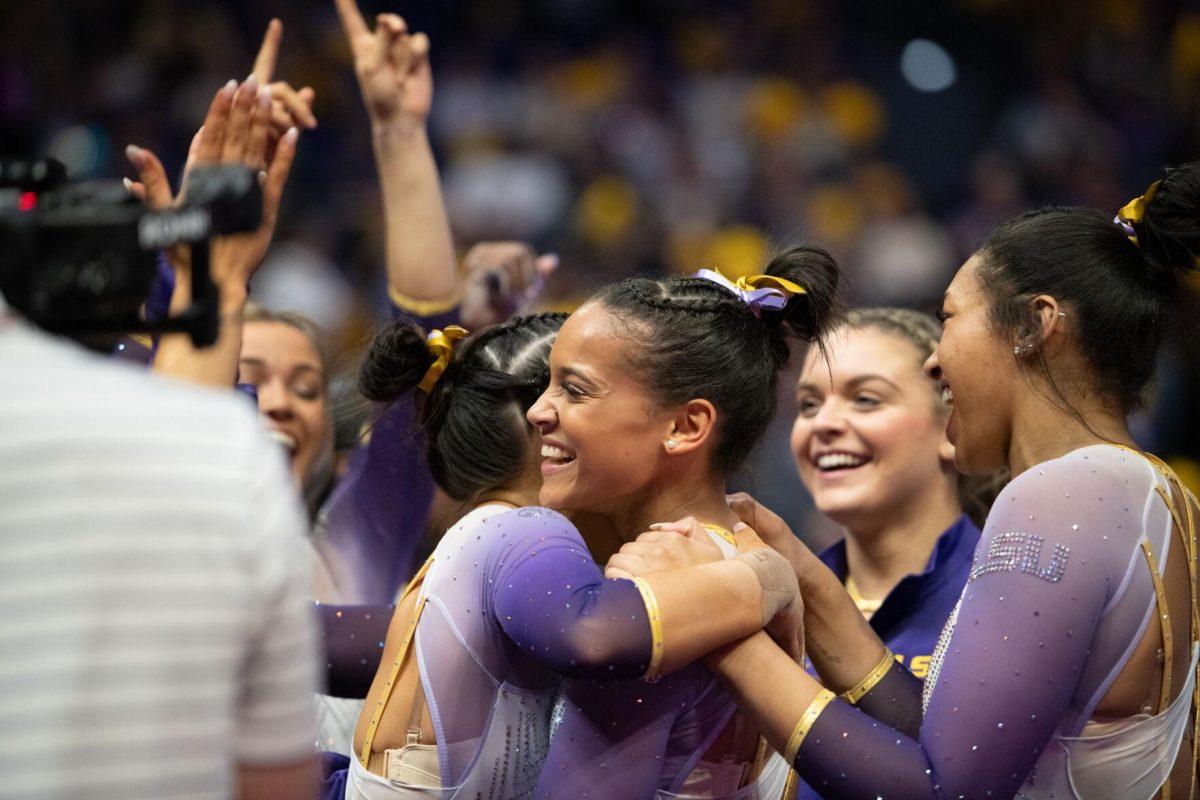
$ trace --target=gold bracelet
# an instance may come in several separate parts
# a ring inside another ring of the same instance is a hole
[[[885,655],[880,661],[860,682],[840,695],[845,701],[853,705],[857,704],[867,693],[877,685],[895,662],[895,656],[889,649],[885,649]]]
[[[456,291],[453,295],[445,298],[433,300],[424,300],[413,298],[401,293],[390,286],[388,292],[391,302],[398,307],[415,315],[425,317],[434,316],[448,312],[458,306],[461,302],[461,293]]]
[[[633,577],[633,582],[641,595],[645,606],[650,626],[652,639],[652,650],[650,662],[643,678],[652,678],[658,676],[664,654],[663,647],[663,626],[657,600],[648,582],[643,577]]]
[[[832,692],[823,688],[805,710],[789,738],[786,749],[783,755],[789,767],[793,765],[797,754],[811,728],[827,705],[837,698]]]

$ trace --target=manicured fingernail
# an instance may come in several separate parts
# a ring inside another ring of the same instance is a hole
[[[300,133],[296,127],[290,127],[284,136],[284,140],[289,144],[295,144]]]
[[[140,167],[144,158],[144,153],[138,146],[131,144],[125,148],[125,153],[128,159],[136,165]]]
[[[267,171],[260,171],[257,176],[258,177],[258,181],[260,185],[264,185],[267,179]]]
[[[132,191],[133,182],[127,177],[123,177],[122,180],[123,184],[127,191],[133,192]]]
[[[548,253],[544,255],[549,270],[557,269],[559,265],[560,261],[558,254],[554,253]]]
[[[264,110],[271,108],[272,97],[272,93],[269,86],[260,86],[257,95],[259,107]]]
[[[666,526],[664,523],[654,523],[647,526],[653,530],[658,530]]]
[[[258,80],[256,75],[252,74],[243,82],[243,87],[250,91],[256,91],[258,86]]]
[[[236,79],[230,79],[222,88],[220,92],[221,95],[226,98],[231,98],[235,92],[238,85]]]
[[[741,530],[748,529],[750,526],[743,522],[739,522],[733,526],[732,531],[737,532]]]

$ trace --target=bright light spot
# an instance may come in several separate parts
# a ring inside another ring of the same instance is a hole
[[[48,154],[63,163],[69,176],[75,178],[89,176],[95,171],[100,162],[102,155],[101,145],[95,131],[86,126],[79,125],[66,128],[59,132],[52,140],[48,148]]]
[[[901,57],[901,71],[908,83],[918,90],[931,93],[945,90],[955,82],[957,76],[954,61],[944,48],[930,40],[916,39],[909,42],[905,47]]]

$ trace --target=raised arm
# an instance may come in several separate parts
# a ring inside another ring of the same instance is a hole
[[[271,21],[255,62],[255,70],[241,86],[232,81],[218,91],[189,150],[181,191],[174,197],[160,159],[150,150],[130,145],[126,155],[137,170],[139,181],[128,183],[130,192],[152,208],[164,208],[181,203],[186,196],[188,173],[193,166],[209,164],[242,164],[262,173],[263,209],[261,226],[254,232],[214,238],[210,244],[210,273],[218,290],[220,323],[217,343],[210,348],[196,349],[186,335],[173,334],[162,337],[152,364],[155,371],[185,380],[215,387],[231,387],[236,380],[242,332],[242,317],[250,278],[261,264],[275,227],[281,196],[295,155],[300,126],[311,127],[316,124],[311,112],[311,88],[296,92],[284,82],[268,85],[277,57],[282,27],[278,20]],[[178,313],[190,304],[191,253],[188,247],[173,247],[167,254],[175,280],[170,303],[170,313]]]
[[[429,59],[429,38],[423,33],[410,34],[403,19],[395,14],[378,14],[374,32],[368,27],[354,0],[334,0],[352,53],[357,78],[370,121],[372,140],[380,182],[385,219],[388,286],[393,303],[417,316],[429,316],[447,311],[459,303],[461,292],[452,237],[441,192],[438,171],[425,128],[432,101],[432,80]]]

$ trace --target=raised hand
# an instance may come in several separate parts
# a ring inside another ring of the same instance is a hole
[[[139,182],[129,184],[131,192],[152,208],[162,208],[182,202],[186,196],[186,173],[194,166],[209,164],[242,164],[262,173],[263,205],[262,223],[257,231],[214,238],[210,258],[212,278],[221,288],[223,296],[235,302],[244,294],[246,283],[261,263],[275,226],[283,189],[295,156],[299,130],[292,126],[279,140],[272,161],[266,164],[272,110],[269,89],[260,86],[253,75],[241,85],[232,80],[216,93],[202,127],[191,144],[183,187],[177,196],[173,196],[161,161],[150,151],[130,144],[126,154],[139,173]],[[177,289],[184,282],[190,262],[186,248],[174,248],[170,254],[172,264],[176,271]]]
[[[276,140],[292,127],[311,129],[317,127],[317,121],[311,109],[316,95],[310,86],[297,90],[285,81],[272,82],[277,64],[283,30],[281,20],[271,19],[253,66],[252,74],[261,86],[270,86],[272,102],[271,125],[271,140]]]
[[[242,164],[256,171],[266,171],[262,180],[263,200],[262,223],[254,232],[219,237],[213,240],[210,260],[213,281],[222,289],[223,300],[228,291],[233,293],[232,300],[243,297],[247,283],[262,261],[275,227],[283,190],[294,159],[299,132],[297,128],[291,127],[279,140],[271,164],[266,164],[271,114],[270,89],[259,85],[254,75],[234,90],[231,82],[218,92],[211,105],[195,149],[194,161],[195,165],[214,164]]]
[[[375,30],[371,30],[362,16],[355,0],[334,0],[353,56],[356,74],[365,104],[373,122],[384,125],[401,124],[423,125],[429,113],[432,100],[432,77],[428,58],[430,45],[428,37],[422,33],[410,34],[404,19],[394,13],[377,15]]]
[[[544,285],[545,280],[558,266],[558,256],[551,254],[538,256],[531,246],[521,241],[479,242],[467,252],[464,260],[464,289],[460,312],[464,326],[472,330],[503,322],[515,314],[522,313],[536,298]]]
[[[260,86],[269,86],[271,102],[270,123],[266,161],[271,163],[279,139],[291,128],[312,129],[318,125],[311,109],[316,94],[310,86],[297,91],[284,81],[271,82],[277,64],[283,30],[281,20],[271,19],[255,59],[251,74]],[[180,203],[183,187],[178,196],[172,193],[161,162],[153,152],[131,145],[126,150],[126,155],[140,175],[137,181],[124,180],[131,194],[153,208],[162,208]],[[187,173],[193,165],[196,148],[202,131],[198,131],[192,141],[184,171],[184,186]]]
[[[306,87],[296,92],[285,81],[267,85],[276,68],[283,29],[278,18],[270,21],[249,78],[240,86],[232,80],[214,96],[204,124],[192,140],[179,193],[173,194],[162,163],[152,151],[130,144],[125,154],[138,172],[138,181],[125,181],[131,194],[156,210],[180,204],[185,197],[188,172],[198,164],[239,163],[261,172],[264,193],[263,224],[256,232],[214,239],[210,259],[213,279],[234,302],[245,290],[245,285],[261,262],[274,228],[283,187],[294,159],[299,127],[314,128],[317,122],[311,111],[313,89]],[[186,283],[191,255],[187,247],[177,246],[168,253],[179,289]]]

